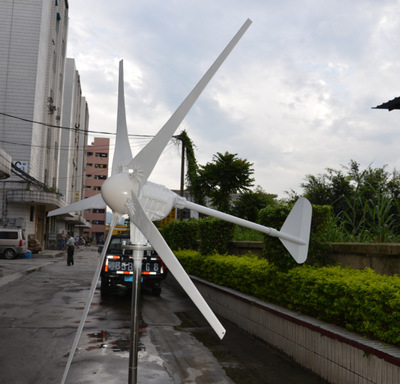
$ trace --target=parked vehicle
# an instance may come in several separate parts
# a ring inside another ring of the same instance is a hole
[[[21,256],[26,253],[27,249],[27,243],[24,231],[21,229],[15,228],[17,229],[7,228],[0,228],[0,253],[4,258],[9,259],[13,259],[17,256]]]
[[[132,250],[127,249],[123,249],[123,245],[130,245],[130,236],[125,234],[113,235],[110,241],[102,268],[101,277],[101,294],[103,297],[108,295],[115,286],[122,285],[131,288],[133,280],[134,268],[132,254]],[[148,250],[144,252],[144,257],[142,263],[142,287],[151,289],[153,295],[158,296],[161,292],[161,281],[167,277],[168,269],[162,260],[154,250]],[[99,247],[101,253],[102,247]]]

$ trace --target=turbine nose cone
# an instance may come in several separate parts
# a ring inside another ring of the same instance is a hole
[[[132,190],[136,195],[138,191],[138,182],[133,179],[128,173],[123,172],[112,176],[105,181],[102,185],[101,192],[103,198],[106,203],[112,210],[114,212],[122,214],[127,214],[128,212],[126,204],[131,195]]]

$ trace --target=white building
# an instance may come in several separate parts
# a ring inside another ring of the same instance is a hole
[[[88,141],[88,130],[89,114],[86,99],[82,96],[82,92],[79,73],[76,68],[75,60],[71,58],[67,58],[65,67],[64,88],[62,111],[62,126],[60,144],[59,178],[58,189],[66,203],[70,204],[83,199],[85,195],[85,184],[86,152]],[[67,214],[63,216],[63,220],[56,220],[56,233],[60,233],[61,230],[70,231],[77,235],[83,235],[83,228],[91,227],[83,217],[80,212],[73,214]]]
[[[56,127],[61,126],[63,100],[64,72],[68,25],[68,0],[0,0],[0,148],[5,150],[11,157],[13,172],[10,178],[0,182],[0,226],[16,226],[24,228],[27,235],[34,234],[39,241],[46,246],[55,230],[56,219],[47,220],[47,211],[67,204],[55,193],[58,189],[61,129]]]

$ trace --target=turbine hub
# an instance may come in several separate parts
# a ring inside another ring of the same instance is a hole
[[[118,174],[114,175],[109,178],[102,184],[101,191],[102,196],[107,205],[111,208],[113,212],[124,214],[128,214],[128,210],[126,206],[128,199],[130,199],[132,190],[137,196],[139,189],[139,183],[136,178],[132,177],[132,175],[127,172],[123,172]]]

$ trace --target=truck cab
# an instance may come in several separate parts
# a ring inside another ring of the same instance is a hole
[[[122,285],[131,288],[134,276],[134,267],[131,249],[124,249],[124,245],[130,245],[130,236],[125,234],[113,235],[107,249],[101,273],[101,297],[108,296],[117,285]],[[161,294],[161,281],[165,279],[168,273],[168,269],[162,260],[154,250],[145,250],[142,263],[141,282],[143,288],[151,289],[153,295],[158,296]]]

